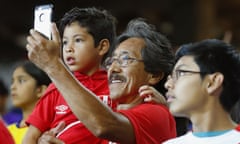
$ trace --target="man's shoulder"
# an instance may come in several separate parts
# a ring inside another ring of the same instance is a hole
[[[172,115],[171,115],[169,110],[166,106],[157,104],[145,103],[141,104],[140,104],[132,108],[123,110],[117,110],[121,113],[123,113],[129,115],[134,115],[140,117],[153,117],[158,119],[158,120],[164,117],[172,117]]]
[[[155,110],[160,111],[164,111],[169,112],[168,106],[167,108],[165,105],[152,103],[144,103],[139,105],[135,108],[138,109],[143,109],[149,111],[157,111]]]

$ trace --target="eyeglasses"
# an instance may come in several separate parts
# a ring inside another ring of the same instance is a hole
[[[143,60],[135,58],[132,58],[126,55],[124,56],[120,56],[119,58],[109,57],[105,60],[104,65],[105,68],[108,69],[109,69],[109,68],[112,64],[112,63],[116,61],[119,66],[121,67],[125,67],[130,66],[128,65],[134,62],[134,61],[139,62],[143,62]]]
[[[181,77],[186,75],[189,74],[205,74],[208,72],[200,72],[196,71],[184,70],[176,69],[178,70],[174,70],[168,78],[170,78],[175,82]]]

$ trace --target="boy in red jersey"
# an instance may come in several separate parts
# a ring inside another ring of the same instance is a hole
[[[109,98],[109,91],[106,71],[100,68],[101,64],[113,43],[115,36],[115,18],[105,10],[102,10],[94,8],[74,8],[66,13],[60,22],[60,33],[62,40],[62,54],[63,62],[72,73],[77,80],[81,82],[84,86],[93,93],[106,104],[113,108],[114,105]],[[100,139],[94,136],[73,113],[61,94],[57,89],[54,84],[51,84],[44,95],[40,100],[26,122],[29,126],[29,129],[25,137],[24,142],[33,144],[37,142],[38,137],[40,137],[42,133],[56,126],[61,121],[65,121],[66,127],[62,132],[58,134],[58,138],[67,143],[90,143],[92,144],[99,143]]]

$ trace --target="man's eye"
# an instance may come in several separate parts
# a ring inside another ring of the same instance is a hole
[[[127,55],[123,55],[125,56],[122,56],[118,59],[125,60],[129,60],[129,56]]]
[[[185,75],[185,72],[183,71],[178,71],[178,76],[180,76],[180,77]]]

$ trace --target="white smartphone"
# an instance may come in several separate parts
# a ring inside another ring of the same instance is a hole
[[[51,26],[50,28],[51,23],[52,13],[53,5],[51,4],[47,4],[45,5],[40,5],[35,7],[34,12],[34,29],[36,30],[45,36],[49,39],[51,39]]]

